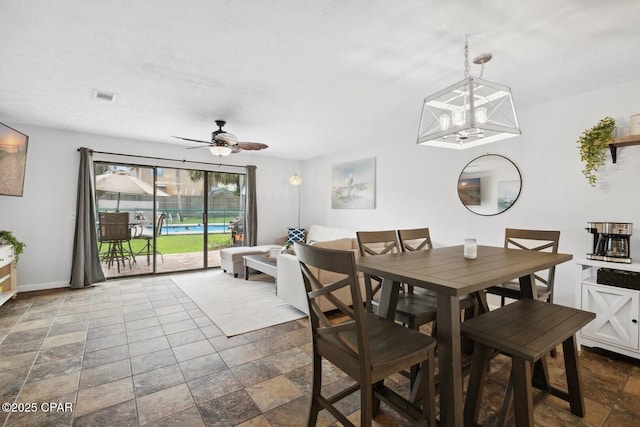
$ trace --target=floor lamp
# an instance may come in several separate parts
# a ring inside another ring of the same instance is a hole
[[[300,197],[300,187],[302,182],[302,178],[296,173],[295,174],[291,176],[289,180],[290,184],[298,187],[298,228],[300,228],[300,202],[301,204]]]

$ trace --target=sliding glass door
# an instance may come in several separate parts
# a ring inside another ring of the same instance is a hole
[[[103,270],[107,278],[202,269],[220,266],[220,249],[235,245],[241,245],[244,237],[245,175],[232,173],[207,172],[202,170],[107,163],[95,163],[97,211],[105,213],[124,213],[128,216],[129,238],[114,239],[103,233],[109,230],[109,224],[97,224]]]
[[[209,232],[207,239],[208,267],[220,267],[220,249],[231,246],[242,246],[244,237],[244,209],[246,197],[246,175],[227,173],[207,172],[208,196],[207,208],[209,223]]]
[[[165,214],[165,222],[158,232],[157,245],[160,255],[156,257],[156,271],[161,273],[166,272],[195,269],[201,269],[205,267],[205,258],[203,254],[206,237],[206,196],[204,175],[201,171],[185,169],[163,168],[156,168],[156,188],[169,196],[158,198],[158,210]],[[166,257],[163,252],[168,252]]]

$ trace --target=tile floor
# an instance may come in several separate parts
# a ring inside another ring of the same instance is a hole
[[[228,339],[167,276],[107,282],[82,290],[57,290],[18,294],[18,298],[0,307],[0,402],[14,403],[14,408],[32,412],[0,412],[0,424],[7,426],[170,426],[301,426],[305,424],[311,371],[310,347],[306,318]],[[584,349],[581,355],[587,414],[584,420],[571,415],[566,403],[551,397],[535,410],[537,426],[636,426],[640,415],[640,362]],[[508,361],[499,357],[493,360],[481,420],[484,425],[495,425],[495,414],[509,370]],[[341,385],[349,380],[327,365],[323,382],[328,390]],[[406,425],[393,412],[383,407],[375,422],[381,426]],[[340,406],[357,425],[359,417],[357,395]],[[550,373],[558,382],[563,383],[561,357],[550,362]],[[330,416],[323,412],[318,425],[335,425]],[[407,384],[404,378],[397,376],[392,379],[401,387]]]

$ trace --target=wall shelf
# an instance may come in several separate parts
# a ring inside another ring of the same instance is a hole
[[[638,145],[640,145],[640,135],[631,135],[628,136],[613,138],[611,143],[609,145],[610,150],[613,163],[616,163],[617,159],[617,149],[620,147]]]

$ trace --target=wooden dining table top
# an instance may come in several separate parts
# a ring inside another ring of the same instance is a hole
[[[392,280],[432,290],[436,292],[454,296],[461,296],[482,290],[488,287],[540,271],[572,259],[572,254],[540,252],[479,245],[476,259],[465,259],[463,255],[463,245],[457,246],[437,248],[427,251],[417,251],[405,253],[360,257],[358,261],[358,270],[371,274],[383,276]]]

